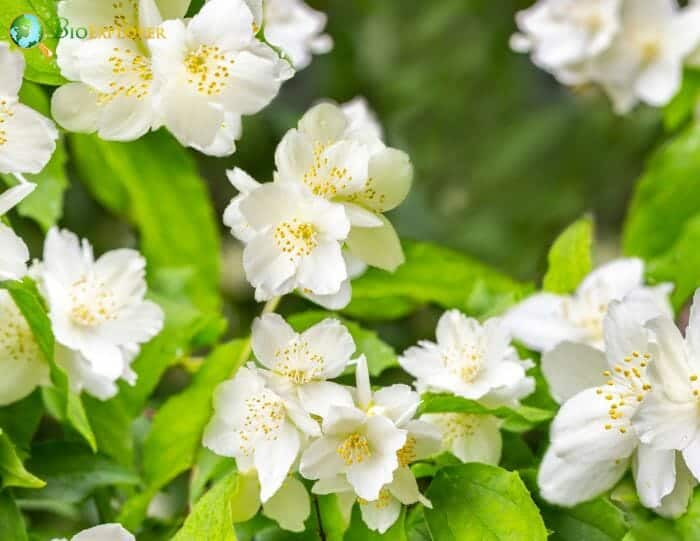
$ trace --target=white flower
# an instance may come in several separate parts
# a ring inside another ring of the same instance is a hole
[[[408,386],[399,384],[384,388],[373,394],[370,387],[366,359],[362,355],[358,360],[356,375],[357,380],[356,395],[357,406],[350,406],[333,403],[328,409],[322,423],[322,436],[310,444],[301,457],[299,471],[304,478],[325,481],[318,486],[321,491],[324,483],[335,483],[338,478],[344,479],[352,488],[357,496],[370,502],[379,499],[382,488],[394,481],[394,474],[401,465],[398,452],[408,443],[408,430],[398,427],[406,424],[413,416],[418,406],[419,398]]]
[[[552,396],[561,403],[581,390],[598,384],[605,366],[605,357],[596,351],[604,348],[603,324],[610,302],[623,300],[640,325],[659,315],[671,315],[672,311],[668,297],[673,287],[670,283],[649,287],[644,285],[644,263],[638,259],[630,258],[611,261],[590,273],[572,295],[557,295],[549,293],[541,293],[533,295],[509,311],[505,316],[505,320],[514,337],[530,348],[543,353],[541,364],[542,370],[549,384]]]
[[[7,42],[0,42],[0,174],[39,173],[49,161],[56,147],[57,131],[52,121],[19,102],[18,93],[21,86],[25,67],[24,56],[19,52],[11,51]]]
[[[14,280],[22,278],[27,272],[26,262],[29,258],[29,251],[23,240],[7,225],[0,223],[0,280]],[[32,192],[36,188],[36,184],[27,182],[19,175],[20,183],[0,194],[0,216],[9,211]]]
[[[296,402],[280,395],[267,386],[266,378],[253,367],[242,367],[232,380],[223,383],[217,388],[214,398],[214,415],[204,434],[203,444],[217,454],[236,458],[240,471],[257,470],[261,487],[260,498],[263,503],[267,502],[282,486],[298,456],[306,437],[319,435],[319,426]]]
[[[350,226],[343,207],[303,192],[297,186],[274,183],[267,183],[253,191],[241,201],[239,209],[242,217],[254,232],[244,249],[244,267],[248,280],[256,289],[256,299],[265,300],[288,293],[298,288],[305,293],[328,295],[338,293],[348,274],[341,248],[342,241],[347,237]]]
[[[449,452],[465,463],[474,462],[496,465],[500,462],[502,447],[502,438],[500,432],[501,421],[497,418],[490,415],[482,415],[459,413],[441,413],[437,414],[425,414],[421,416],[421,420],[436,426],[441,432],[442,449]]]
[[[350,139],[361,141],[371,148],[373,152],[379,152],[385,147],[384,142],[384,134],[383,129],[377,118],[376,114],[369,106],[368,101],[363,97],[359,96],[341,105],[341,108],[347,119],[348,123],[345,134]]]
[[[382,534],[395,523],[400,513],[402,505],[409,505],[419,502],[425,506],[432,507],[431,503],[420,493],[415,477],[408,466],[412,463],[429,457],[440,451],[440,431],[432,424],[419,420],[412,419],[419,404],[420,399],[418,394],[405,385],[393,385],[372,393],[369,383],[369,375],[366,360],[362,356],[357,362],[357,397],[361,409],[371,416],[382,416],[393,422],[396,427],[406,430],[406,441],[396,453],[398,468],[394,471],[392,481],[381,487],[377,499],[369,500],[355,496],[356,489],[346,476],[323,477],[313,485],[312,492],[319,494],[328,494],[351,495],[349,502],[358,501],[363,519],[369,528]]]
[[[240,208],[242,203],[250,193],[254,191],[262,185],[241,169],[235,168],[226,172],[231,183],[240,193],[231,200],[224,213],[223,221],[231,230],[232,235],[242,242],[247,243],[255,237],[256,233],[241,212]],[[315,294],[309,290],[300,292],[307,298],[329,310],[338,310],[344,308],[350,302],[352,293],[351,280],[361,275],[366,269],[366,264],[354,256],[347,250],[343,250],[343,256],[347,272],[347,278],[343,280],[338,291],[330,294]]]
[[[294,74],[287,62],[281,59],[274,50],[257,39],[255,35],[253,14],[243,0],[210,0],[190,21],[176,20],[165,21],[160,27],[165,38],[147,40],[152,53],[154,76],[158,83],[158,97],[163,123],[182,144],[213,155],[227,155],[236,150],[233,141],[240,136],[240,116],[255,114],[268,105],[277,94],[282,83]]]
[[[297,129],[290,130],[279,144],[275,156],[277,171],[276,182],[299,185],[315,195],[343,204],[353,227],[346,241],[346,245],[352,254],[370,265],[392,271],[396,269],[404,260],[400,243],[393,226],[382,214],[400,205],[409,192],[413,176],[412,165],[406,153],[385,146],[377,137],[374,129],[348,118],[341,108],[329,103],[323,103],[309,110],[300,121]]]
[[[2,375],[0,382],[0,407],[17,401],[27,396],[39,385],[46,385],[50,383],[49,376],[49,368],[29,326],[24,317],[7,291],[1,290],[0,295],[0,354],[0,371]]]
[[[658,357],[650,370],[649,379],[654,391],[646,397],[634,420],[641,441],[659,450],[680,450],[690,470],[696,478],[700,477],[700,395],[700,290],[695,295],[684,339],[673,321],[668,318],[661,317],[648,322],[647,327],[652,330],[659,349]]]
[[[518,13],[515,20],[521,33],[514,35],[511,40],[511,47],[518,52],[530,52],[533,63],[557,77],[562,83],[571,85],[584,83],[589,75],[590,60],[594,58],[608,47],[619,30],[622,0],[539,0],[535,5]]]
[[[499,393],[498,401],[511,401],[520,398],[524,389],[521,385],[524,379],[527,383],[526,395],[534,388],[531,378],[526,378],[525,369],[531,365],[520,360],[515,350],[510,344],[510,334],[500,318],[492,318],[481,325],[477,320],[467,317],[455,309],[442,314],[436,330],[437,343],[424,341],[406,351],[399,359],[401,366],[417,379],[416,386],[419,391],[447,392],[466,398],[475,400],[493,398],[493,393]],[[514,397],[510,391],[517,392]]]
[[[615,486],[632,460],[637,489],[642,504],[664,515],[670,515],[688,506],[680,500],[690,493],[688,486],[695,482],[683,466],[677,467],[678,458],[675,451],[660,451],[640,442],[632,419],[651,391],[648,367],[658,360],[657,348],[646,329],[639,324],[629,305],[615,302],[610,305],[604,326],[606,359],[608,366],[604,374],[607,381],[599,386],[583,390],[568,400],[559,411],[551,426],[551,445],[544,457],[538,478],[541,495],[552,503],[569,506],[591,499]]]
[[[252,347],[257,360],[271,372],[265,372],[274,389],[282,394],[294,396],[308,413],[324,417],[329,406],[345,398],[344,403],[349,406],[353,405],[351,396],[342,386],[326,380],[337,378],[345,370],[356,347],[353,339],[348,331],[338,320],[327,319],[309,328],[301,334],[297,333],[277,314],[267,314],[254,320],[252,330]]]
[[[609,47],[595,61],[592,67],[592,77],[602,85],[613,101],[615,110],[621,114],[629,111],[640,101],[656,107],[666,105],[681,87],[684,60],[696,49],[700,40],[700,9],[680,9],[676,0],[628,0],[623,3],[621,29]]]
[[[71,538],[71,541],[135,541],[135,537],[126,530],[120,524],[105,524],[84,530]],[[53,541],[63,541],[57,539]]]
[[[90,133],[96,132],[105,140],[129,141],[139,138],[150,130],[159,128],[155,83],[149,50],[145,39],[161,21],[160,7],[169,15],[176,17],[183,16],[188,5],[180,1],[161,0],[156,4],[155,0],[129,0],[118,2],[93,2],[89,0],[62,0],[58,5],[58,14],[74,28],[86,28],[92,31],[87,40],[69,36],[61,38],[57,47],[57,61],[63,76],[72,81],[58,88],[52,96],[52,114],[59,124],[70,131]]]
[[[149,340],[161,330],[164,316],[159,306],[143,299],[146,292],[145,259],[135,250],[121,249],[108,252],[95,260],[90,244],[85,240],[81,242],[74,234],[54,228],[49,231],[45,242],[43,263],[38,267],[38,276],[49,307],[49,314],[56,341],[65,349],[57,351],[57,360],[68,372],[72,385],[77,389],[85,387],[87,391],[104,400],[117,392],[115,382],[122,377],[132,384],[136,377],[129,367],[141,344]]]
[[[330,36],[322,33],[326,25],[326,15],[310,7],[301,0],[265,0],[262,7],[265,38],[273,45],[280,48],[290,57],[295,69],[302,70],[310,64],[313,54],[324,54],[330,51],[334,45]]]

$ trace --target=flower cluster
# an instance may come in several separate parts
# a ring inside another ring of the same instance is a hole
[[[591,499],[612,488],[631,466],[641,503],[662,516],[676,518],[685,512],[700,471],[696,436],[700,423],[697,413],[697,356],[699,351],[696,337],[700,324],[696,305],[692,309],[685,341],[674,323],[667,297],[672,288],[668,283],[649,288],[643,285],[643,264],[638,259],[613,261],[590,274],[572,297],[538,293],[512,310],[505,318],[517,337],[529,346],[542,352],[542,369],[554,398],[563,403],[551,427],[551,444],[540,467],[538,482],[542,496],[552,503],[569,506]]]
[[[533,62],[539,67],[551,73],[564,85],[578,86],[593,83],[602,87],[612,100],[616,111],[621,114],[628,112],[640,101],[657,107],[667,104],[680,89],[684,63],[696,62],[696,52],[700,43],[700,5],[680,8],[676,0],[539,0],[534,6],[517,14],[516,21],[520,32],[512,36],[511,45],[515,51],[530,53]]]
[[[238,469],[259,480],[259,495],[264,513],[288,530],[301,531],[310,510],[307,491],[295,475],[314,481],[311,491],[315,494],[337,494],[347,516],[356,500],[367,527],[383,533],[397,520],[402,506],[417,503],[432,505],[420,492],[410,465],[447,449],[463,461],[499,462],[501,443],[497,419],[464,414],[427,414],[416,420],[421,395],[403,383],[372,390],[365,356],[351,360],[357,346],[347,329],[336,320],[327,319],[298,334],[279,315],[267,314],[253,322],[252,348],[262,368],[250,364],[217,389],[214,401],[215,414],[205,433],[204,444],[217,454],[236,458]],[[482,326],[455,311],[444,314],[437,328],[438,344],[426,342],[407,351],[399,362],[417,378],[416,389],[442,391],[478,400],[485,405],[514,405],[534,388],[533,380],[524,374],[530,363],[518,360],[502,321],[494,318]],[[349,388],[331,381],[345,372],[350,365],[355,365],[355,387]]]
[[[397,207],[408,195],[413,175],[411,162],[405,153],[386,146],[381,139],[381,130],[362,101],[354,101],[342,108],[326,102],[318,105],[306,113],[297,127],[286,134],[277,148],[275,159],[276,169],[273,182],[260,184],[240,169],[229,171],[229,179],[240,192],[231,202],[224,215],[224,221],[235,237],[245,243],[244,266],[248,280],[255,288],[256,300],[263,301],[297,290],[317,303],[334,310],[347,306],[351,296],[350,280],[370,265],[393,272],[403,261],[403,252],[395,230],[383,213]]]
[[[83,0],[61,0],[58,13],[73,25],[106,29],[86,39],[62,38],[57,48],[57,59],[63,75],[72,82],[57,89],[52,98],[52,114],[60,124],[71,131],[96,132],[104,139],[126,141],[137,139],[149,131],[164,126],[183,144],[210,155],[225,156],[235,152],[235,142],[241,135],[241,117],[259,112],[276,96],[282,83],[294,75],[291,66],[258,37],[259,29],[253,13],[244,0],[210,0],[192,19],[183,19],[188,3],[178,2],[179,11],[163,0],[160,7],[154,0],[101,2],[87,9]],[[149,28],[159,28],[151,38],[142,34],[114,33],[114,29]],[[171,18],[164,21],[160,10]]]

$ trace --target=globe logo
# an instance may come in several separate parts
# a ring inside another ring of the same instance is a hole
[[[43,28],[37,16],[32,14],[23,14],[14,19],[10,27],[10,36],[15,44],[22,48],[27,49],[37,46],[41,42],[44,33]]]
[[[45,46],[41,42],[44,36],[44,30],[38,17],[33,14],[24,14],[15,18],[10,26],[9,33],[12,40],[15,44],[24,49],[30,49],[38,45],[43,55],[49,58],[52,54],[51,51]]]

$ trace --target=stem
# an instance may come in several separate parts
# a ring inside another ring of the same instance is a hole
[[[326,541],[327,539],[323,526],[321,513],[319,501],[317,495],[313,495],[314,506],[316,514],[318,527],[318,531],[321,541]]]

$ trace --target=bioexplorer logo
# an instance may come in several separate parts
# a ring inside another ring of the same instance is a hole
[[[35,14],[22,14],[14,19],[11,24],[9,30],[9,34],[12,41],[22,49],[29,49],[37,47],[47,59],[53,55],[52,51],[41,42],[44,37],[44,30],[40,20]]]

